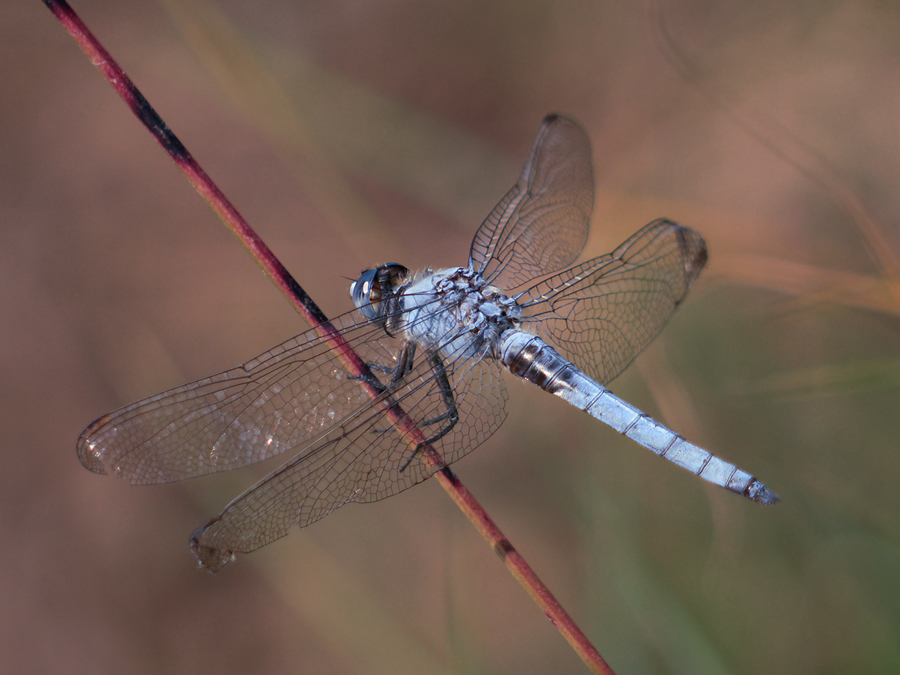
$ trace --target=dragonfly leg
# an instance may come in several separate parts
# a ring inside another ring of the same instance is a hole
[[[420,427],[430,426],[441,423],[446,423],[436,434],[428,438],[417,446],[408,460],[400,469],[401,473],[405,470],[426,444],[431,444],[447,435],[459,421],[459,415],[453,391],[448,378],[446,367],[438,352],[431,349],[428,353],[428,360],[432,368],[437,386],[446,409],[443,413],[435,417],[419,422]]]
[[[386,387],[390,388],[403,379],[412,368],[415,354],[415,343],[410,342],[406,342],[403,347],[398,358],[397,365],[393,366],[388,366],[372,362],[366,362],[367,367],[374,373],[379,373],[391,376],[390,380]],[[349,379],[357,380],[362,379],[357,375],[348,375]]]
[[[427,358],[445,409],[441,414],[418,422],[418,426],[424,428],[442,424],[440,429],[417,446],[408,459],[400,469],[400,473],[405,470],[425,445],[433,443],[448,434],[459,421],[459,414],[445,364],[436,350],[429,350]],[[397,387],[413,369],[417,343],[408,340],[403,346],[398,357],[396,366],[389,367],[378,364],[367,364],[371,370],[390,375],[390,380],[385,386],[386,393],[395,391]],[[387,433],[393,429],[380,429],[374,428],[370,430],[375,433]]]
[[[370,370],[390,375],[390,381],[384,386],[386,394],[397,390],[398,386],[413,369],[416,350],[416,343],[411,341],[405,341],[397,359],[397,365],[392,367],[373,363],[366,363]],[[433,424],[446,419],[446,414],[432,420],[425,421],[419,424],[426,425]],[[386,433],[393,429],[382,429],[374,428],[370,430],[375,433]],[[444,372],[444,379],[449,390],[449,383]],[[434,368],[434,361],[429,357],[429,361]],[[361,379],[356,376],[351,376],[351,379]],[[442,396],[445,394],[442,388]]]

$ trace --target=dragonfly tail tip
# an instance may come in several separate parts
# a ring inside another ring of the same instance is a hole
[[[761,504],[770,505],[776,504],[780,501],[779,497],[758,480],[754,479],[745,491],[745,495],[751,500]]]

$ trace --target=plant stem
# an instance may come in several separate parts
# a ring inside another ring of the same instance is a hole
[[[353,350],[318,307],[224,195],[109,54],[64,0],[42,0],[75,39],[94,64],[98,67],[135,114],[154,136],[216,213],[293,305],[309,322],[371,396],[377,398],[384,391],[365,363]],[[442,460],[439,454],[425,442],[425,438],[413,422],[398,405],[382,397],[383,413],[413,448],[423,448],[436,473],[439,482],[476,528],[482,534],[510,571],[593,672],[612,675],[612,670],[524,559],[503,534],[484,509]]]

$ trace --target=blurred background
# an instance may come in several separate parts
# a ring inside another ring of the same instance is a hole
[[[563,112],[582,122],[593,142],[597,195],[587,257],[605,253],[652,218],[667,216],[697,228],[709,242],[710,266],[662,335],[611,388],[694,441],[761,477],[784,501],[766,509],[709,486],[531,386],[510,382],[509,419],[494,437],[454,467],[618,673],[900,673],[900,231],[900,83],[900,5],[879,1],[665,0],[650,2],[195,1],[123,2],[76,0],[74,7],[196,157],[328,315],[348,310],[347,282],[367,266],[394,259],[412,268],[463,264],[476,227],[515,180],[532,136],[545,113]],[[42,4],[36,1],[0,5],[0,52],[3,56],[0,139],[0,367],[3,471],[0,495],[0,659],[11,672],[53,673],[582,673],[585,668],[433,480],[379,504],[349,507],[211,575],[198,571],[186,544],[190,533],[256,479],[253,470],[145,489],[88,473],[75,458],[75,440],[94,417],[158,391],[239,364],[306,328]]]

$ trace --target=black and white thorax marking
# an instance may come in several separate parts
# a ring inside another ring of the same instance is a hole
[[[371,321],[383,327],[388,334],[418,345],[452,363],[459,359],[486,358],[500,359],[501,354],[501,338],[507,331],[521,329],[523,310],[514,300],[486,282],[482,275],[467,268],[457,267],[411,275],[404,267],[396,263],[390,263],[365,272],[351,287],[351,294],[357,307]]]

